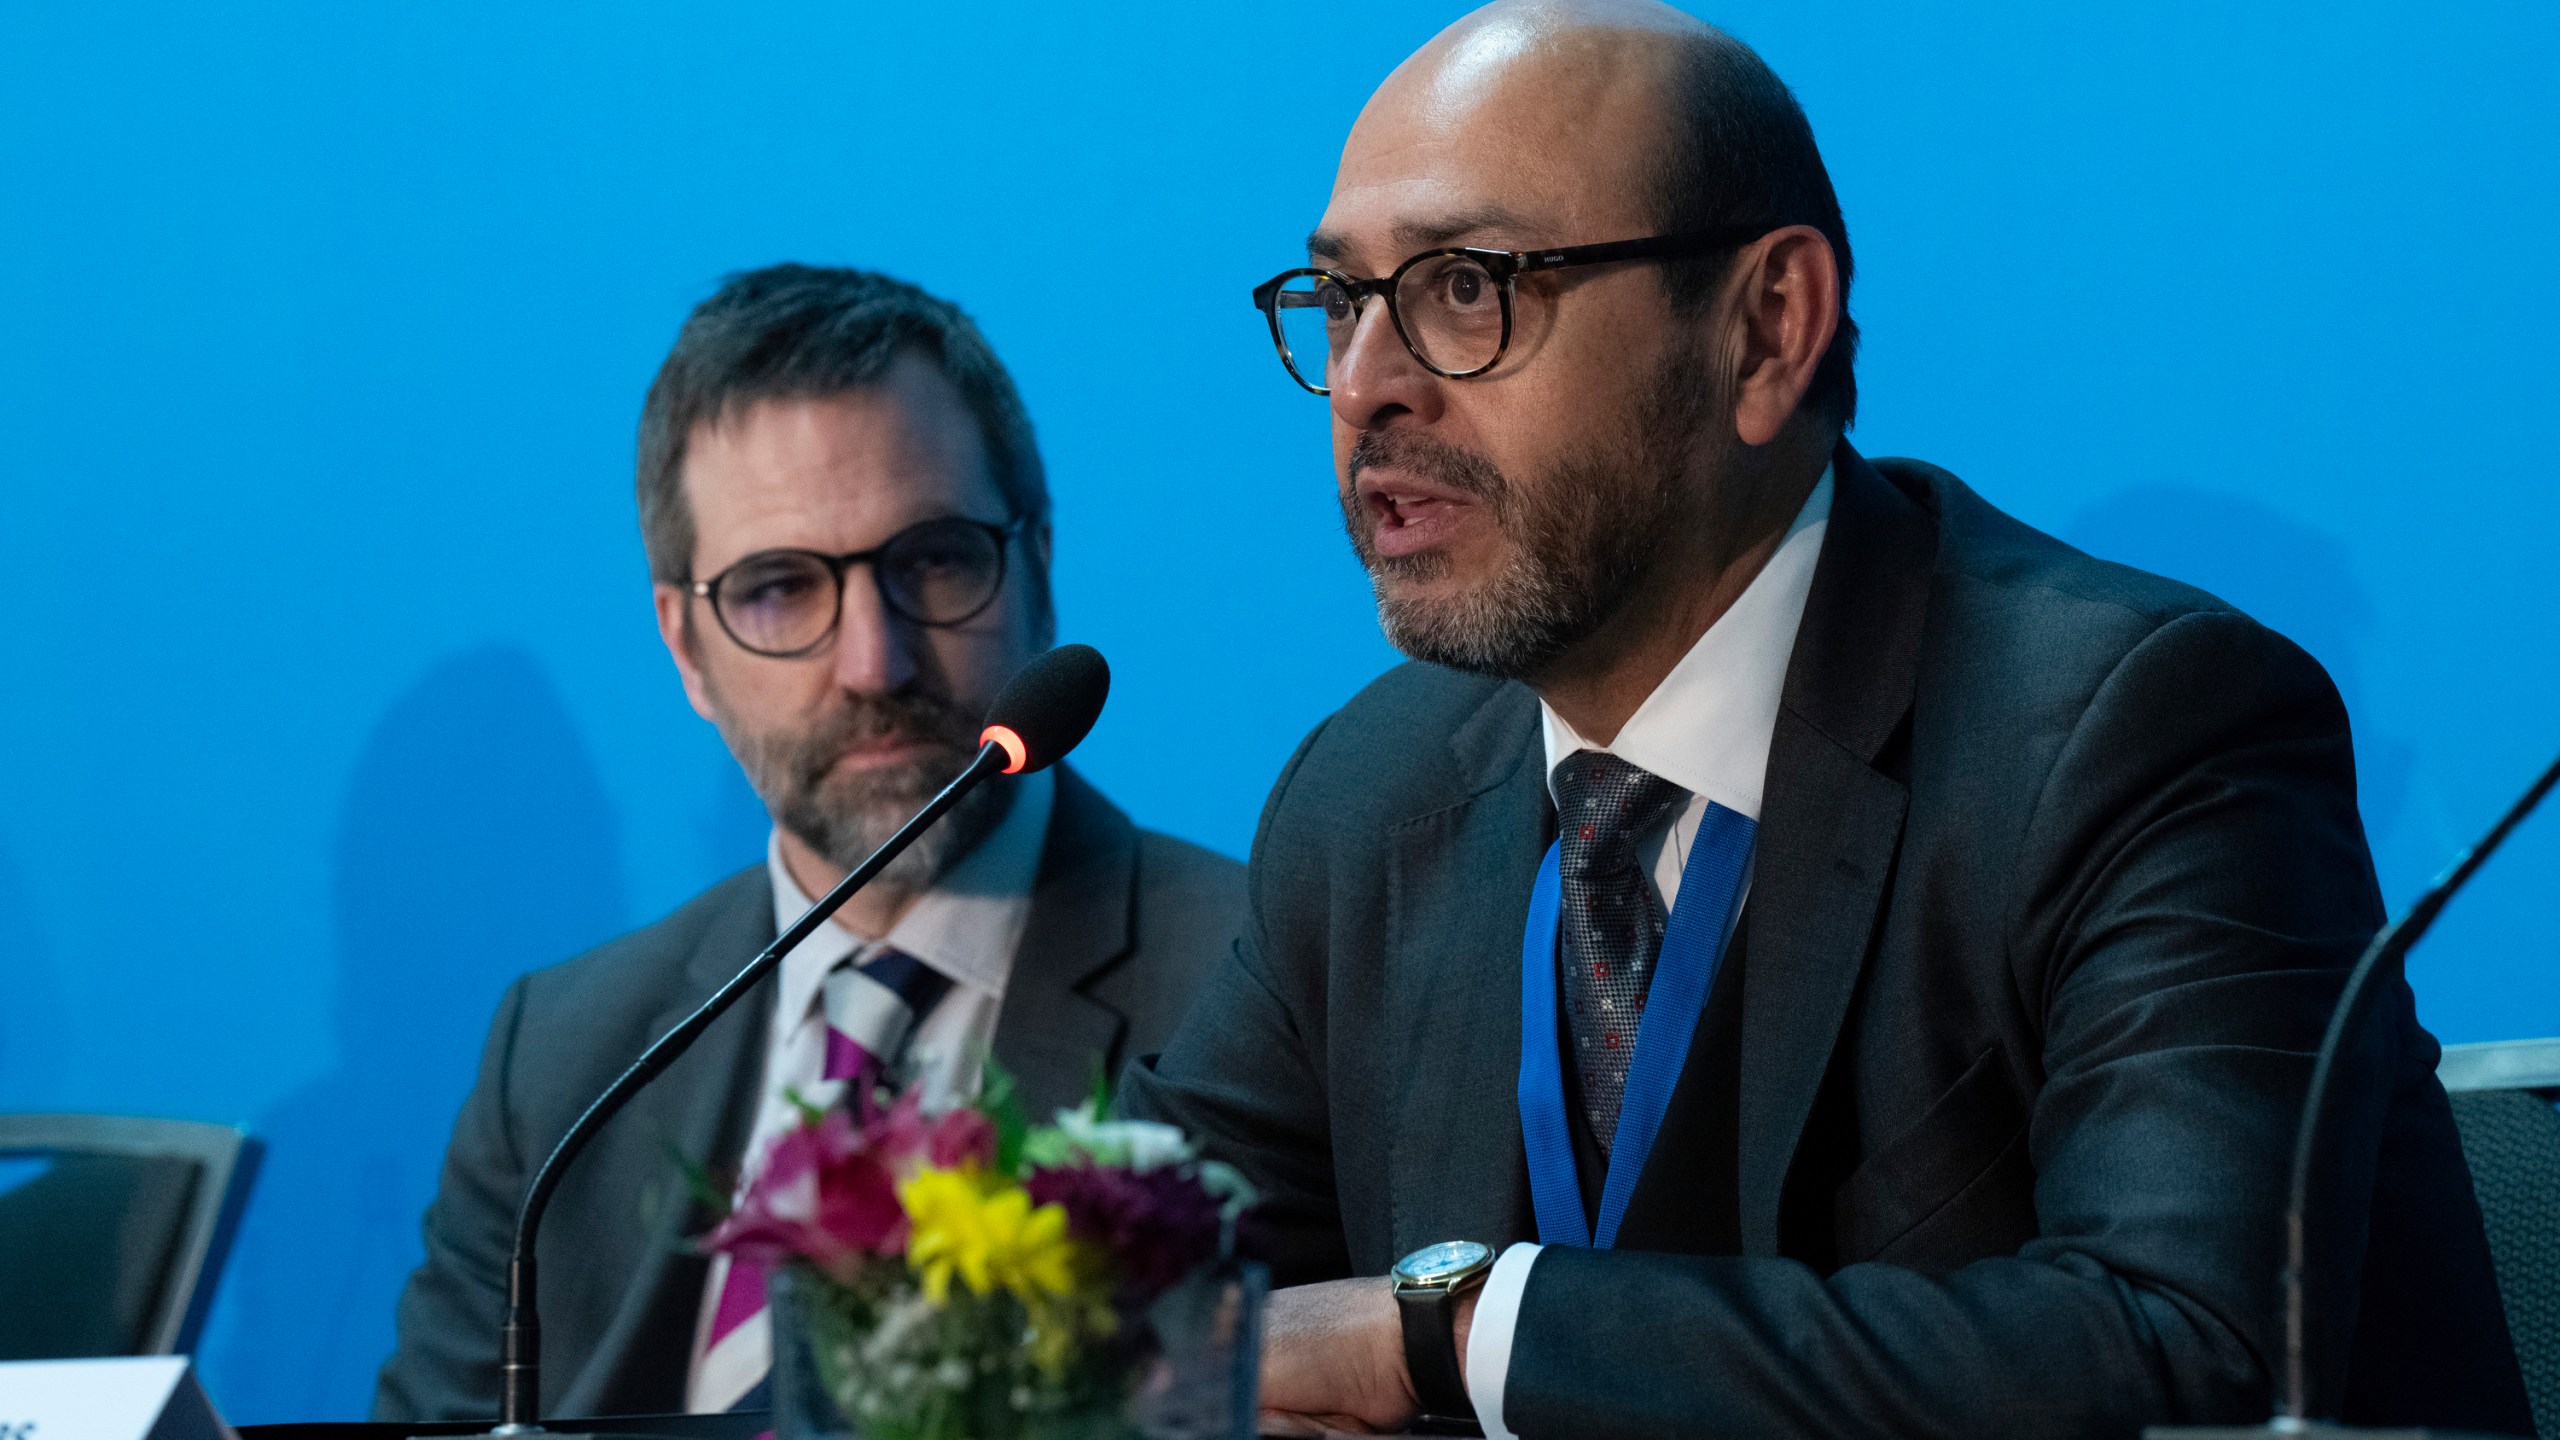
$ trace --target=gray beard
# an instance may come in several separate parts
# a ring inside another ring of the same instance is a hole
[[[1678,538],[1682,481],[1714,406],[1706,366],[1685,355],[1664,367],[1640,399],[1623,441],[1568,456],[1532,487],[1515,486],[1489,459],[1402,430],[1364,431],[1355,444],[1349,465],[1351,481],[1370,465],[1389,465],[1461,491],[1482,503],[1510,542],[1508,562],[1484,584],[1454,597],[1424,599],[1399,582],[1429,583],[1447,575],[1450,561],[1439,552],[1389,558],[1378,554],[1355,486],[1342,496],[1346,531],[1372,581],[1381,627],[1390,643],[1412,658],[1474,673],[1514,679],[1536,675],[1618,613],[1650,572],[1661,549]]]
[[[908,694],[883,697],[840,693],[838,703],[809,731],[758,733],[747,730],[714,694],[715,722],[775,822],[841,871],[849,872],[889,839],[931,798],[963,771],[975,756],[974,724],[941,699]],[[974,790],[879,873],[872,885],[911,895],[927,889],[987,838],[1010,810],[1013,786],[987,785]],[[923,739],[935,746],[924,758],[899,766],[831,774],[832,766],[854,742],[891,733]]]

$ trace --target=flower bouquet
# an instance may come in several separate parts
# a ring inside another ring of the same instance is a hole
[[[773,1283],[778,1429],[805,1435],[848,1432],[873,1440],[1011,1440],[1015,1437],[1251,1436],[1262,1272],[1234,1259],[1235,1223],[1252,1196],[1234,1171],[1203,1159],[1172,1126],[1104,1119],[1101,1095],[1041,1128],[1025,1124],[1004,1077],[992,1072],[979,1102],[928,1114],[915,1090],[895,1098],[857,1085],[848,1109],[803,1107],[799,1124],[776,1141],[733,1212],[702,1243],[765,1270]],[[793,1359],[812,1369],[827,1414],[794,1416]]]

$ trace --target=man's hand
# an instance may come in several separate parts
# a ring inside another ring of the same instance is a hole
[[[1377,1276],[1281,1289],[1271,1296],[1266,1314],[1260,1401],[1265,1434],[1385,1433],[1400,1430],[1420,1413],[1405,1361],[1400,1314],[1388,1280]],[[1461,1297],[1455,1325],[1462,1371],[1476,1292]]]

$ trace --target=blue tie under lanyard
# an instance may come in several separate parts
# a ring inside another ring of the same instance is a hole
[[[1693,840],[1647,993],[1594,1228],[1585,1209],[1569,1132],[1558,1036],[1560,849],[1552,842],[1538,871],[1522,946],[1522,1036],[1518,1102],[1540,1242],[1549,1245],[1610,1248],[1660,1127],[1712,987],[1756,832],[1756,821],[1711,801]]]

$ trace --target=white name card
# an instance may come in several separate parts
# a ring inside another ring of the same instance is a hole
[[[0,1362],[0,1440],[237,1440],[235,1433],[222,1421],[192,1373],[188,1359],[179,1355],[126,1358]]]

